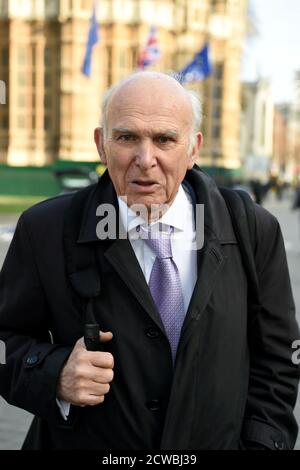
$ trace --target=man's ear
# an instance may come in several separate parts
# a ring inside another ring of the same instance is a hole
[[[191,153],[188,166],[188,169],[192,169],[196,161],[199,156],[199,152],[203,142],[203,136],[201,132],[198,132],[196,135],[196,140]]]
[[[104,143],[103,132],[103,128],[99,127],[95,129],[94,134],[94,141],[96,145],[101,161],[105,166],[107,163],[106,155],[104,149]]]

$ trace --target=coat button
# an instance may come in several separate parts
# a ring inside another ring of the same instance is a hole
[[[158,337],[159,336],[159,332],[157,328],[153,327],[150,327],[145,330],[145,332],[147,337],[153,339]]]
[[[284,447],[284,442],[280,441],[275,441],[274,444],[275,449],[278,450],[284,450],[285,446]]]
[[[27,357],[26,362],[27,365],[32,365],[36,364],[39,360],[39,356],[37,355],[33,355],[35,356],[31,356]]]
[[[147,403],[147,408],[151,411],[155,411],[159,410],[159,400],[155,399],[151,400]]]

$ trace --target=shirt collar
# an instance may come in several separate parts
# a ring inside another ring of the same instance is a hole
[[[189,194],[185,190],[181,184],[173,202],[169,208],[164,214],[159,221],[164,224],[170,226],[174,227],[175,230],[184,231],[184,219],[188,209],[191,203]],[[137,226],[142,225],[147,225],[147,222],[141,217],[136,215],[127,205],[125,201],[120,197],[118,197],[118,200],[120,216],[121,221],[127,233],[129,233],[136,230]]]

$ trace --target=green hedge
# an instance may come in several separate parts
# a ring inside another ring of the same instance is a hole
[[[0,195],[21,196],[42,196],[49,197],[57,195],[62,189],[54,174],[54,170],[59,169],[86,167],[93,169],[101,170],[101,165],[97,162],[67,162],[61,161],[52,165],[41,167],[13,167],[5,165],[0,165]]]

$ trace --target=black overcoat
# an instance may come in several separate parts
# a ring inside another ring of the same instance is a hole
[[[64,217],[74,195],[67,195],[43,202],[26,211],[20,219],[0,276],[0,337],[6,344],[6,365],[0,366],[0,392],[9,403],[32,413],[36,416],[24,448],[73,449],[237,449],[242,443],[262,444],[272,449],[293,447],[297,434],[297,427],[293,412],[297,391],[299,368],[292,361],[292,342],[299,338],[283,241],[277,220],[261,207],[256,207],[257,231],[256,262],[261,291],[261,306],[259,314],[249,320],[247,310],[247,282],[237,241],[226,205],[213,180],[194,168],[185,177],[193,187],[198,202],[205,204],[205,245],[198,253],[198,278],[184,323],[174,369],[169,345],[160,317],[129,241],[122,239],[99,241],[96,235],[97,208],[102,202],[114,204],[118,213],[116,194],[107,172],[96,185],[84,189],[86,200],[76,236],[79,245],[94,247],[101,280],[101,293],[94,303],[95,315],[103,331],[113,331],[114,339],[106,346],[115,359],[115,376],[110,391],[102,405],[82,408],[71,406],[71,413],[67,423],[61,418],[56,402],[56,390],[59,374],[75,343],[83,334],[83,301],[72,288],[66,270],[66,258],[62,237]]]

